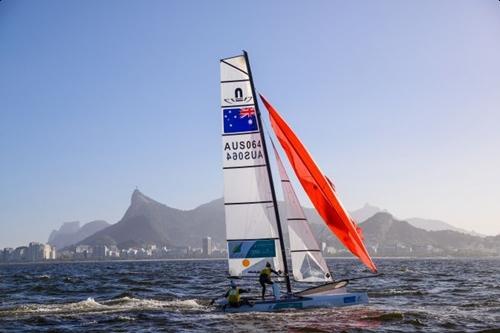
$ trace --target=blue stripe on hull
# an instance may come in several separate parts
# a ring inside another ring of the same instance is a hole
[[[239,307],[226,307],[223,311],[232,313],[247,312],[267,312],[284,310],[289,309],[325,308],[332,307],[340,307],[364,304],[368,304],[368,297],[366,293],[344,293],[346,294],[324,295],[314,296],[291,299],[285,299],[274,301],[262,301],[254,302],[253,306],[243,305]]]

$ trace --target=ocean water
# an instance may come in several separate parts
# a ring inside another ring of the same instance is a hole
[[[238,332],[468,332],[500,332],[500,260],[482,259],[380,259],[375,262],[384,276],[354,281],[349,285],[352,291],[367,290],[371,304],[354,307],[306,310],[291,310],[273,313],[226,314],[209,305],[211,299],[224,293],[228,285],[226,277],[227,263],[223,260],[189,261],[147,261],[0,265],[0,332]],[[370,274],[354,259],[330,259],[328,263],[337,279]],[[257,294],[260,290],[257,281],[243,280],[244,284]]]

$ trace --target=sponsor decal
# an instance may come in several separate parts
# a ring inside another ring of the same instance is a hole
[[[225,133],[252,132],[258,130],[255,107],[243,107],[241,108],[234,108],[224,109],[223,112],[224,134]]]
[[[277,303],[274,307],[274,309],[278,309],[297,308],[303,308],[303,304],[300,300],[299,302],[281,302]]]
[[[228,241],[228,250],[229,258],[232,259],[257,258],[267,258],[276,257],[275,239],[261,239],[263,240],[233,241]]]
[[[223,150],[227,161],[234,161],[257,160],[262,160],[264,163],[264,156],[263,154],[261,140],[257,139],[239,140],[232,139],[225,142]]]
[[[224,101],[229,104],[241,104],[245,103],[247,104],[254,98],[251,96],[243,97],[243,90],[240,88],[236,88],[234,92],[234,98],[225,98]]]

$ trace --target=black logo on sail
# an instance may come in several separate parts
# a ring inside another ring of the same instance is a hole
[[[243,92],[241,88],[236,88],[234,92],[234,98],[228,98],[224,99],[225,102],[229,104],[240,103],[246,103],[252,100],[253,97],[249,96],[245,97],[243,96]]]

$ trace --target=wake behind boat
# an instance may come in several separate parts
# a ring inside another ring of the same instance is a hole
[[[238,294],[238,301],[231,304],[224,298],[217,301],[225,312],[272,311],[292,308],[297,309],[317,307],[333,307],[368,304],[368,296],[365,292],[354,293],[347,291],[347,282],[341,283],[334,282],[291,183],[277,149],[273,147],[286,205],[286,217],[290,240],[290,249],[293,277],[295,281],[323,284],[293,293],[286,256],[281,219],[279,213],[267,146],[247,53],[221,60],[221,92],[224,188],[224,195],[229,272],[230,278],[252,277],[257,281],[267,262],[276,272],[282,272],[287,292],[282,294],[277,285],[273,285],[274,299],[249,299],[239,303],[239,290],[233,285],[233,292]],[[264,98],[260,96],[269,113],[271,125],[296,175],[315,208],[326,224],[345,246],[365,264],[372,272],[376,272],[376,268],[363,243],[360,229],[340,203],[332,183],[321,171],[298,138],[274,107]]]

